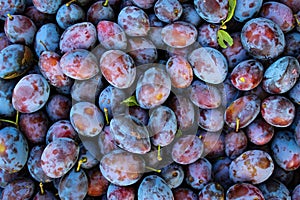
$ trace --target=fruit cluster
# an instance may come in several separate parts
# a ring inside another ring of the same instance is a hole
[[[265,1],[261,0],[73,0],[0,0],[0,199],[33,200],[90,200],[97,199],[120,200],[184,200],[251,200],[300,200],[300,0]]]

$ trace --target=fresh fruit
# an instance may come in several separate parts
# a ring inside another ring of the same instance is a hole
[[[274,169],[274,164],[272,159],[270,155],[267,153],[263,151],[259,150],[250,150],[245,152],[235,159],[234,159],[230,165],[229,170],[229,175],[231,179],[235,182],[250,182],[254,184],[262,183],[266,180],[271,176]]]
[[[120,89],[124,89],[130,87],[135,79],[136,75],[136,68],[133,60],[131,56],[120,50],[111,50],[106,52],[101,56],[100,63],[100,69],[103,75],[108,82],[115,87]]]
[[[261,112],[262,116],[266,121],[267,122],[273,126],[278,127],[286,127],[290,125],[292,123],[295,116],[295,107],[293,103],[288,99],[286,97],[282,96],[274,95],[276,96],[272,96],[268,97],[262,101],[261,108]]]
[[[221,21],[226,19],[228,12],[228,0],[222,1],[216,1],[214,0],[210,1],[206,1],[196,0],[194,1],[195,7],[197,12],[200,16],[202,18],[206,21],[212,23],[220,23]]]
[[[270,59],[275,58],[283,52],[286,45],[284,35],[282,31],[279,26],[272,21],[268,19],[264,18],[255,18],[248,21],[243,27],[241,34],[241,41],[244,48],[254,57],[260,59]]]
[[[65,29],[74,24],[84,21],[85,17],[85,13],[83,9],[79,6],[77,4],[71,3],[72,4],[67,3],[65,4],[63,4],[58,10],[56,14],[56,21],[60,28]]]
[[[174,199],[173,194],[171,190],[163,179],[158,176],[154,175],[149,175],[144,178],[139,186],[138,191],[138,199],[142,200],[153,199]]]
[[[34,45],[34,47],[36,55],[40,57],[40,56],[43,52],[48,51],[53,52],[50,54],[55,54],[55,52],[58,52],[59,46],[60,35],[60,31],[57,25],[53,23],[47,23],[49,24],[45,24],[40,27],[35,36]]]
[[[6,200],[15,199],[51,200],[60,199],[76,200],[115,199],[220,200],[298,200],[299,193],[300,139],[300,54],[300,0],[204,0],[17,0],[0,0],[0,155],[0,199]]]
[[[185,179],[187,184],[191,186],[191,187],[195,189],[200,190],[211,181],[212,177],[212,166],[210,162],[206,159],[205,158],[201,158],[191,164],[187,166],[186,177]]]
[[[263,2],[263,0],[237,0],[236,3],[236,8],[234,14],[234,19],[240,22],[242,22],[246,21],[251,18],[256,16],[256,15],[260,10],[262,6]]]
[[[73,199],[83,200],[86,195],[88,191],[88,179],[85,173],[82,169],[76,170],[78,169],[72,169],[65,175],[61,178],[58,189],[58,194],[59,196],[62,200]]]
[[[300,70],[300,66],[298,61],[295,57],[289,56],[284,56],[286,57],[282,57],[274,62],[273,64],[268,67],[264,73],[263,82],[263,89],[267,92],[273,94],[281,94],[286,92],[290,90],[295,84],[299,77]]]
[[[139,105],[143,108],[148,109],[153,108],[164,103],[168,97],[171,91],[171,81],[169,77],[165,71],[157,67],[152,67],[144,72],[139,78],[137,83],[136,90],[136,98]]]
[[[33,5],[41,12],[43,13],[52,14],[56,13],[59,8],[60,4],[61,6],[62,0],[32,0]]]
[[[77,49],[89,49],[94,46],[97,40],[97,31],[95,27],[92,23],[88,22],[80,22],[68,27],[63,33],[60,38],[60,40],[59,47],[62,52],[68,52]]]
[[[128,6],[123,8],[120,12],[118,16],[118,24],[123,28],[127,35],[132,36],[146,36],[148,32],[150,29],[149,19],[147,14],[141,9],[137,7],[133,6]]]
[[[28,156],[28,152],[29,150],[27,141],[21,132],[17,129],[13,127],[5,127],[0,130],[0,154],[1,152],[0,165],[1,168],[9,173],[14,173],[19,171],[25,166]]]
[[[248,125],[256,118],[260,111],[260,104],[261,102],[259,98],[255,95],[247,95],[239,98],[230,104],[226,109],[224,116],[225,121],[229,127],[230,126],[231,128],[235,128],[237,129],[246,127]]]
[[[120,115],[113,118],[110,123],[110,130],[114,137],[114,140],[117,145],[121,148],[129,152],[139,154],[145,154],[150,151],[151,147],[150,139],[149,137],[149,133],[146,127],[137,125],[133,119],[129,116],[125,115]]]
[[[73,105],[70,111],[70,120],[72,125],[78,134],[82,135],[83,136],[92,137],[98,135],[102,130],[104,126],[104,117],[101,111],[94,104],[87,102],[80,102]]]
[[[185,22],[179,21],[178,21],[163,27],[163,28],[161,32],[163,42],[169,46],[175,48],[183,48],[189,46],[195,42],[197,37],[197,31],[195,27],[191,24]]]
[[[52,181],[52,178],[48,177],[42,169],[41,166],[41,157],[45,147],[44,145],[37,145],[32,148],[30,152],[29,157],[27,162],[28,170],[30,174],[36,181],[44,183],[47,183]]]
[[[262,64],[258,61],[253,59],[249,60],[246,60],[241,62],[236,66],[234,68],[230,75],[231,77],[231,83],[238,89],[244,91],[248,91],[253,89],[259,85],[263,78],[264,68]]]
[[[190,54],[188,59],[191,64],[193,68],[194,74],[200,79],[208,83],[214,84],[218,84],[223,82],[225,79],[227,75],[228,69],[228,65],[226,59],[222,54],[221,52],[213,48],[209,47],[202,47],[197,49],[196,49]]]
[[[47,145],[44,150],[41,156],[41,166],[46,175],[52,178],[59,178],[66,174],[75,164],[77,160],[79,153],[79,148],[75,142],[71,139],[67,138],[60,138],[55,140],[54,140]]]
[[[67,76],[73,79],[80,80],[85,80],[89,79],[93,77],[99,72],[98,61],[96,57],[90,51],[83,49],[77,49],[66,53],[61,57],[60,62],[60,67],[63,73]]]
[[[130,200],[134,200],[136,195],[135,194],[135,189],[133,187],[129,187],[119,186],[112,184],[110,184],[107,190],[107,200],[122,199]]]
[[[200,158],[203,152],[204,148],[204,146],[202,142],[197,136],[193,135],[186,135],[184,136],[179,138],[174,144],[172,150],[172,159],[177,163],[185,165],[193,163]]]
[[[19,82],[18,82],[13,91],[12,102],[14,108],[18,111],[22,113],[32,113],[41,109],[46,103],[49,97],[50,93],[50,88],[48,83],[44,77],[38,74],[32,74],[24,76]]]
[[[232,186],[227,190],[226,195],[226,199],[231,200],[245,199],[249,199],[264,200],[265,199],[261,191],[255,186],[251,184],[247,183],[239,183]]]
[[[22,132],[26,137],[28,141],[35,144],[38,143],[43,143],[45,140],[47,131],[49,127],[49,120],[44,111],[38,111],[33,113],[21,114],[19,120],[19,125],[20,129]]]
[[[287,171],[292,171],[297,169],[300,165],[300,158],[299,154],[300,148],[295,141],[293,133],[289,131],[285,130],[286,131],[280,131],[276,133],[272,142],[271,147],[271,148],[275,162],[282,168]]]
[[[174,139],[177,131],[177,122],[175,113],[169,108],[164,106],[161,106],[154,109],[153,110],[150,116],[148,125],[149,129],[151,132],[151,141],[153,145],[158,146],[158,145],[163,146],[169,145]]]
[[[115,150],[107,154],[101,159],[100,164],[100,170],[104,177],[112,183],[121,186],[126,186],[131,185],[137,182],[142,176],[143,171],[145,166],[145,163],[143,159],[139,156],[138,155],[129,153],[122,150]]]
[[[9,40],[13,43],[19,43],[27,45],[31,45],[33,43],[34,37],[35,34],[37,30],[35,24],[28,17],[21,15],[10,15],[10,16],[6,18],[4,28],[5,33]]]
[[[176,188],[180,186],[183,182],[184,178],[184,171],[182,165],[176,164],[177,163],[172,163],[162,168],[161,173],[160,173],[162,177],[170,188]]]
[[[20,76],[24,74],[30,68],[33,63],[33,55],[32,50],[28,47],[24,45],[18,44],[11,44],[6,47],[0,51],[0,64],[1,62],[0,78],[5,79],[12,79]]]
[[[1,197],[1,199],[8,199],[25,200],[29,200],[33,196],[35,187],[34,183],[35,182],[30,179],[26,178],[19,178],[21,179],[17,179],[8,184],[2,192]],[[17,190],[15,189],[18,188]]]

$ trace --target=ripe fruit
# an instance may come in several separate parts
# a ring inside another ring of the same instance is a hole
[[[45,105],[49,97],[50,93],[50,88],[48,83],[44,77],[38,74],[31,74],[23,77],[17,84],[14,89],[12,99],[12,103],[14,108],[20,112],[25,113],[32,113],[39,110],[40,109]]]
[[[279,26],[272,21],[268,19],[264,18],[255,18],[248,21],[243,27],[241,34],[241,41],[244,48],[254,57],[260,59],[270,59],[275,58],[282,53],[285,47],[285,40],[284,35],[282,31]]]
[[[66,174],[75,164],[77,160],[79,153],[79,148],[75,142],[71,139],[65,138],[59,138],[49,143],[44,150],[41,157],[41,166],[46,175],[52,178],[59,178]]]
[[[4,30],[6,35],[10,41],[10,42],[15,43],[19,43],[27,45],[31,45],[33,43],[34,37],[35,34],[37,30],[35,25],[28,17],[21,15],[12,15],[8,17],[7,17],[5,21]]]
[[[6,127],[0,130],[0,151],[1,155],[0,162],[0,166],[1,168],[9,173],[14,173],[19,171],[25,166],[28,156],[28,144],[25,138],[21,132],[17,129],[13,127]]]
[[[145,164],[144,160],[140,157],[138,155],[129,153],[122,150],[115,150],[107,154],[101,159],[100,164],[100,170],[104,177],[112,183],[121,186],[126,186],[131,185],[137,182],[142,176],[143,171],[145,166]]]

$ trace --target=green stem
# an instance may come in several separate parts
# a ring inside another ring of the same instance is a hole
[[[107,7],[109,3],[109,0],[105,0],[105,2],[103,4],[104,7]]]
[[[87,162],[87,158],[85,157],[84,157],[78,161],[78,166],[77,164],[76,172],[79,172],[82,164],[86,162]]]
[[[73,3],[77,1],[76,0],[72,0],[67,3],[66,4],[67,8],[68,7]]]
[[[159,173],[162,171],[151,167],[146,166],[145,168],[152,171]]]

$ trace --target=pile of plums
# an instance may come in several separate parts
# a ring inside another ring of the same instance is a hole
[[[111,200],[300,200],[300,0],[101,0],[0,0],[0,200],[91,200],[96,199]]]

